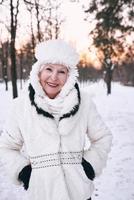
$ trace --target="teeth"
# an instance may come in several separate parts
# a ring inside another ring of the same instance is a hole
[[[56,87],[57,85],[58,84],[48,83],[49,86]]]

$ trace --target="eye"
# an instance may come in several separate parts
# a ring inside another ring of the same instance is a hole
[[[50,72],[53,70],[49,67],[47,67],[46,70]]]
[[[61,70],[60,69],[59,73],[64,74],[65,74],[65,71]]]

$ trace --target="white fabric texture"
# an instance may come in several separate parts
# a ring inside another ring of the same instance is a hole
[[[61,111],[63,107],[64,105],[64,112],[65,112],[66,106],[65,107],[64,104],[69,105],[67,106],[70,111],[73,107],[78,101],[76,89],[74,87],[75,83],[77,82],[78,72],[76,65],[78,61],[78,56],[73,48],[66,44],[64,41],[60,40],[51,40],[53,41],[48,41],[44,43],[40,43],[37,47],[36,49],[36,53],[35,53],[38,60],[32,67],[32,70],[30,74],[30,82],[36,92],[35,95],[35,103],[46,111],[49,111],[55,118],[58,123],[58,121],[59,117],[63,114]],[[46,62],[46,57],[50,57],[52,59],[53,57],[54,55],[55,60],[49,60],[49,64],[50,62],[52,63],[64,64],[65,66],[69,66],[68,71],[69,75],[67,81],[63,87],[61,91],[56,97],[55,99],[51,99],[46,95],[44,90],[43,90],[41,85],[39,81],[39,77],[38,75],[41,68]],[[56,50],[58,49],[57,48],[62,50],[63,55],[58,53],[60,52]],[[63,63],[64,59],[66,62],[64,63]],[[67,60],[69,62],[67,65]],[[67,57],[66,59],[63,57]]]
[[[0,142],[0,156],[5,160],[8,158],[7,164],[10,175],[15,174],[13,179],[16,184],[18,176],[17,175],[19,170],[24,167],[24,165],[30,162],[30,157],[34,157],[47,154],[52,154],[60,151],[65,152],[83,152],[83,156],[92,166],[95,171],[96,176],[99,175],[106,164],[107,157],[111,144],[111,134],[102,121],[96,110],[96,109],[88,94],[81,92],[81,103],[79,111],[73,116],[60,120],[58,127],[54,119],[47,118],[41,115],[37,114],[35,107],[31,105],[28,96],[17,98],[14,102],[14,108],[11,112],[9,122],[10,126],[5,129],[8,133],[8,137],[4,133],[2,136]],[[33,169],[30,180],[29,190],[28,191],[30,199],[37,200],[41,200],[45,198],[47,200],[55,200],[55,196],[59,200],[77,200],[75,199],[83,200],[88,199],[91,195],[93,191],[93,182],[87,178],[81,164],[67,164],[63,165],[43,168],[39,169]],[[20,154],[19,150],[23,144],[22,139],[24,141],[29,160],[25,158]],[[84,151],[85,141],[85,135],[87,134],[91,144],[88,150]],[[64,113],[63,109],[67,110],[69,108],[67,104],[65,108],[62,109],[62,113]],[[14,117],[15,123],[10,123]],[[14,156],[19,155],[19,160]],[[11,163],[15,163],[14,167]],[[69,102],[70,96],[67,102]],[[8,138],[14,138],[12,140]],[[18,160],[19,166],[17,163]]]
[[[13,104],[10,110],[6,121],[5,128],[1,137],[0,138],[0,157],[2,161],[5,165],[5,168],[7,173],[11,179],[15,184],[20,184],[20,183],[17,178],[19,173],[26,165],[30,164],[30,162],[29,160],[21,151],[24,141],[24,139],[21,134],[21,131],[18,125],[18,120],[20,116],[18,117],[20,114],[16,108],[16,100],[14,100]]]
[[[49,40],[38,44],[35,50],[35,57],[37,58],[38,62],[43,63],[63,64],[69,68],[73,68],[77,65],[79,60],[79,56],[78,54],[71,44],[69,44],[64,41],[60,39],[55,39],[57,40]]]
[[[29,196],[29,200],[56,200],[85,200],[91,197],[93,190],[93,183],[86,175],[81,164],[82,158],[83,157],[92,165],[96,176],[100,175],[106,164],[108,153],[110,151],[112,136],[108,129],[102,121],[95,107],[88,94],[80,90],[81,100],[80,106],[77,90],[74,86],[77,81],[78,71],[77,73],[76,65],[78,62],[78,56],[74,49],[67,45],[62,41],[50,41],[40,44],[36,49],[36,55],[37,61],[33,66],[30,76],[30,83],[35,91],[34,101],[38,107],[47,112],[54,115],[54,119],[38,114],[35,106],[31,104],[28,91],[26,91],[19,97],[13,101],[13,105],[9,115],[5,129],[5,131],[0,138],[0,157],[4,160],[8,173],[15,184],[21,184],[18,180],[18,174],[27,164],[32,163],[32,166],[36,166],[36,163],[39,162],[38,169],[32,169],[28,192]],[[69,76],[61,91],[54,100],[47,97],[40,84],[38,75],[41,66],[46,63],[64,64],[69,70]],[[74,115],[70,115],[59,120],[59,118],[73,110],[76,105],[79,105],[79,109]],[[87,150],[85,150],[86,134],[91,144]],[[25,145],[26,157],[21,152],[21,148]]]

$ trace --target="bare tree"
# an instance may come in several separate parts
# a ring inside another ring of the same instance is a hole
[[[7,25],[7,28],[10,33],[10,38],[11,36],[10,43],[10,50],[11,66],[11,74],[12,84],[13,94],[13,98],[17,97],[18,96],[17,87],[17,81],[16,64],[16,51],[15,46],[16,38],[17,22],[17,18],[19,10],[19,0],[15,1],[16,0],[10,0],[9,4],[10,6],[10,29]],[[7,1],[5,1],[4,0],[0,2],[0,4],[2,4]]]
[[[10,49],[11,69],[11,78],[12,82],[13,98],[17,97],[18,96],[17,85],[17,60],[16,41],[16,36],[18,21],[19,9],[20,3],[24,3],[28,5],[28,7],[30,14],[31,18],[30,22],[32,50],[32,56],[34,53],[34,49],[37,42],[41,42],[44,39],[57,38],[59,37],[60,27],[62,20],[60,20],[59,15],[56,13],[60,12],[58,10],[60,6],[59,1],[51,0],[46,1],[36,0],[10,0],[9,3],[5,0],[1,0],[0,3],[1,4],[5,3],[6,6],[9,5],[10,11],[10,28],[8,27],[11,39],[10,40]],[[34,31],[33,25],[33,21],[34,23],[36,19],[36,30]],[[48,32],[46,31],[44,30],[48,30]],[[7,26],[7,24],[4,25]],[[31,48],[31,46],[28,47]]]
[[[31,1],[28,3],[25,2],[27,9],[30,14],[30,22],[31,36],[32,50],[33,55],[34,55],[34,51],[35,47],[36,44],[34,43],[36,43],[35,40],[34,32],[33,25],[33,17],[34,3],[33,5]]]
[[[1,57],[2,70],[2,74],[5,84],[5,90],[8,90],[8,64],[9,50],[9,41],[7,41],[3,43],[1,41],[1,53],[0,57]]]
[[[39,13],[39,0],[35,0],[35,8],[36,12],[37,26],[37,38],[40,43],[42,39],[41,33],[41,29],[40,25],[41,19]]]
[[[13,98],[16,98],[18,96],[17,85],[17,79],[16,64],[16,52],[15,45],[16,39],[17,23],[17,18],[19,10],[19,0],[15,1],[16,3],[15,5],[14,0],[10,0],[10,6],[11,22],[11,41],[10,45],[11,61],[11,74],[12,80],[13,94]]]
[[[56,6],[55,10],[55,14],[56,12],[55,17],[55,18],[54,22],[55,20],[54,25],[55,39],[58,39],[60,32],[60,28],[62,24],[64,21],[64,19],[60,17],[59,13],[58,15],[58,10],[60,7],[61,3],[60,3]]]
[[[65,19],[61,18],[59,10],[60,10],[60,7],[62,3],[62,1],[55,1],[57,2],[49,0],[48,3],[49,3],[48,5],[48,9],[49,7],[46,17],[46,22],[45,33],[47,33],[47,35],[45,34],[46,35],[45,38],[48,39],[58,39],[59,37],[60,32],[60,28],[61,26],[64,21],[64,20]]]

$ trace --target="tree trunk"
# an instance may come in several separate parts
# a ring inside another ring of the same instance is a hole
[[[16,57],[15,46],[14,39],[12,40],[11,38],[11,47],[10,45],[11,50],[10,48],[11,54],[11,74],[12,84],[13,94],[13,98],[16,98],[18,96],[17,87],[17,80],[16,65]]]
[[[8,61],[8,42],[6,42],[2,44],[1,42],[2,50],[2,55],[1,59],[2,69],[2,73],[3,79],[5,83],[5,89],[7,92],[8,88],[8,77],[7,73]]]
[[[7,65],[4,65],[4,76],[5,86],[5,90],[8,91],[8,82],[7,69]]]
[[[4,70],[4,72],[5,76],[4,74],[5,84],[5,88],[7,92],[8,90],[8,74],[7,70],[8,68],[8,62],[9,52],[8,48],[9,46],[9,42],[6,43],[5,56],[5,65],[6,63]]]
[[[22,89],[22,85],[23,73],[23,67],[22,66],[23,54],[21,50],[20,57],[20,89]]]
[[[40,23],[39,14],[39,2],[35,1],[36,17],[37,21],[37,37],[39,42],[41,42],[41,38],[42,40],[41,35]]]
[[[107,95],[111,94],[111,81],[107,83]]]
[[[111,87],[112,75],[113,71],[109,68],[106,69],[106,73],[104,79],[104,80],[107,86],[107,95],[111,94]]]
[[[14,12],[13,0],[11,0],[10,3],[11,20],[11,40],[10,47],[11,63],[11,74],[12,84],[13,94],[13,98],[16,98],[18,96],[17,87],[17,79],[16,64],[16,57],[15,42],[16,35],[17,21],[17,17],[18,7],[15,9],[17,9],[16,14],[16,16]],[[17,2],[17,7],[18,5],[18,0]]]

